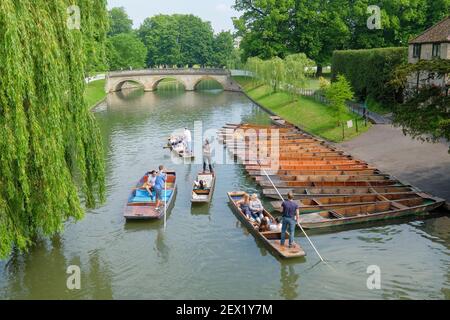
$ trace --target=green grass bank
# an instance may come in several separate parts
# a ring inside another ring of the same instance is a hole
[[[107,80],[98,80],[91,82],[85,86],[86,87],[85,96],[88,107],[91,108],[93,107],[106,97],[105,88],[105,81]]]
[[[247,77],[235,77],[234,79],[239,83],[246,93],[250,97],[264,107],[270,110],[274,113],[299,126],[311,133],[324,138],[330,141],[339,142],[349,140],[368,130],[372,124],[364,125],[364,120],[359,116],[349,111],[344,117],[345,121],[353,120],[353,127],[348,129],[345,125],[345,138],[342,140],[342,127],[338,125],[338,120],[332,108],[316,101],[312,98],[297,95],[293,96],[290,94],[282,91],[274,93],[271,87],[263,84],[259,84]],[[356,118],[358,121],[358,132],[356,129]]]

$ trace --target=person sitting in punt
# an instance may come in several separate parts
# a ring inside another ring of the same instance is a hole
[[[200,180],[198,181],[194,181],[195,188],[201,190],[205,190],[207,187],[207,185],[205,181],[204,180]]]
[[[155,181],[155,175],[156,171],[154,170],[147,172],[142,188],[145,188],[151,197],[152,197],[153,185],[154,187]]]
[[[252,194],[250,201],[250,208],[252,217],[260,224],[264,216],[263,214],[264,210],[264,208],[261,202],[258,198],[257,194]]]
[[[180,145],[181,143],[182,145],[183,140],[182,138],[175,136],[170,136],[169,141],[169,145],[170,145],[175,148],[175,147]]]
[[[236,202],[236,203],[243,213],[247,218],[247,219],[252,220],[252,219],[254,220],[251,215],[250,204],[250,198],[248,194],[244,194],[243,198],[240,200]]]
[[[269,221],[269,227],[270,231],[275,232],[281,232],[282,226],[281,219],[282,218],[278,217],[273,221]]]
[[[271,231],[270,229],[270,225],[269,223],[270,219],[268,217],[264,217],[261,221],[261,223],[259,225],[259,230],[260,232],[264,232]]]

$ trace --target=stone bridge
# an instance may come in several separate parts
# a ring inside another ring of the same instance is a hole
[[[105,89],[107,93],[121,90],[123,85],[128,82],[132,82],[137,83],[143,86],[145,91],[152,91],[156,90],[158,85],[162,80],[167,78],[174,79],[183,84],[186,91],[194,91],[199,83],[203,80],[214,80],[221,84],[221,85],[225,91],[240,91],[239,85],[233,81],[229,70],[221,69],[146,69],[144,70],[123,71],[113,72],[109,72],[106,76],[106,82]]]

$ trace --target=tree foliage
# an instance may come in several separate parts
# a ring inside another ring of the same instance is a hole
[[[448,80],[448,76],[450,73],[450,60],[432,59],[434,60],[422,60],[418,63],[399,66],[396,70],[390,84],[406,92],[407,100],[402,104],[398,104],[394,109],[394,123],[402,127],[403,131],[411,136],[425,140],[429,140],[436,141],[443,138],[450,142],[450,86]],[[443,81],[441,86],[433,85],[433,82],[427,82],[418,87],[408,85],[408,78],[415,77],[417,73],[428,74],[430,78],[437,82]]]
[[[345,138],[344,133],[345,135],[343,120],[344,122],[344,116],[347,112],[346,102],[353,99],[354,95],[351,85],[344,75],[338,75],[336,81],[332,82],[330,86],[325,89],[325,95],[331,106],[335,109],[336,115],[339,120],[339,122],[343,129],[342,131],[343,135],[342,138]]]
[[[123,7],[115,7],[110,10],[109,13],[110,28],[108,34],[111,37],[118,34],[125,33],[130,33],[133,31],[132,27],[134,22],[131,20]]]
[[[238,36],[242,37],[241,47],[243,51],[244,59],[256,56],[266,59],[276,56],[283,58],[291,53],[302,52],[318,64],[318,74],[321,66],[329,63],[334,50],[351,49],[362,49],[380,47],[405,46],[411,37],[417,35],[445,17],[450,10],[450,0],[380,0],[375,3],[366,0],[235,0],[235,10],[242,12],[240,18],[233,20]],[[377,4],[381,10],[381,29],[368,29],[367,21],[371,14],[367,10],[369,5]]]
[[[108,53],[108,59],[110,70],[114,70],[129,69],[129,68],[136,69],[144,68],[146,64],[147,50],[145,46],[135,34],[131,33],[122,33],[107,39]]]
[[[84,57],[84,67],[87,74],[98,71],[107,71],[106,54],[106,36],[109,26],[108,13],[106,9],[106,0],[100,0],[96,1],[92,0],[66,0],[67,6],[74,4],[79,6],[81,18],[81,33],[83,41]]]
[[[38,234],[51,235],[61,230],[65,221],[70,218],[79,219],[84,217],[79,193],[84,197],[85,204],[90,207],[95,205],[97,196],[101,202],[104,196],[104,173],[103,152],[98,128],[84,101],[85,71],[102,62],[103,27],[107,25],[106,2],[102,0],[80,0],[76,1],[62,0],[1,0],[0,6],[0,126],[0,256],[5,258],[14,246],[20,250],[26,250]],[[67,7],[76,3],[82,11],[81,30],[67,28]]]
[[[386,48],[334,51],[332,59],[332,77],[335,78],[339,74],[344,75],[351,83],[355,91],[356,97],[360,100],[365,100],[369,97],[386,104],[391,104],[400,99],[403,93],[390,85],[390,79],[395,68],[407,62],[407,47],[399,47],[397,48]]]
[[[212,55],[209,61],[209,64],[218,67],[224,67],[230,64],[230,62],[233,58],[234,44],[234,40],[232,34],[229,32],[221,32],[215,36],[213,40],[212,51]]]
[[[276,92],[281,88],[294,94],[295,90],[303,86],[306,79],[306,75],[314,64],[314,62],[308,58],[304,54],[300,53],[300,54],[289,55],[284,60],[278,57],[266,60],[263,60],[258,57],[253,57],[248,59],[246,64],[245,69],[252,72],[255,80],[262,82],[271,86],[273,91]]]
[[[213,30],[210,23],[201,20],[200,18],[193,15],[183,15],[179,14],[171,15],[164,15],[160,14],[146,19],[140,27],[138,33],[148,50],[147,64],[149,67],[160,66],[187,66],[191,67],[195,65],[220,67],[225,66],[232,55],[233,51],[233,40],[230,33],[224,32],[214,35]]]

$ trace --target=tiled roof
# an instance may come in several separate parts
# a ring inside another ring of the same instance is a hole
[[[450,15],[448,17],[441,21],[424,32],[418,36],[409,41],[410,44],[418,43],[422,43],[445,42],[450,42]]]

